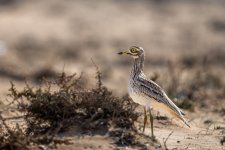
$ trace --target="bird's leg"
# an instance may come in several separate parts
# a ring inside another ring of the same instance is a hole
[[[152,139],[156,138],[154,137],[153,128],[153,116],[151,112],[150,108],[148,109],[150,117],[151,129],[151,135]]]
[[[146,108],[144,106],[144,122],[143,133],[145,131],[145,127],[147,122],[147,117]]]

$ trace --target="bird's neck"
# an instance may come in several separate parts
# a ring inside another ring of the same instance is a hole
[[[133,76],[134,76],[141,73],[143,71],[144,63],[144,55],[140,57],[135,59],[134,62],[133,67],[131,73]]]

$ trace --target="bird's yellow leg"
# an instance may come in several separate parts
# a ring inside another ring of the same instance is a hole
[[[151,135],[152,139],[156,138],[154,137],[153,128],[153,116],[151,112],[150,108],[148,109],[150,117],[151,129]]]
[[[145,127],[147,122],[147,117],[146,108],[144,106],[144,122],[143,133],[145,131]]]

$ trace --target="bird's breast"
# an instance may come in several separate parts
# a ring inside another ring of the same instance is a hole
[[[150,100],[143,96],[142,94],[136,86],[135,88],[135,84],[131,81],[129,81],[128,87],[128,91],[129,95],[135,103],[137,103],[143,106],[145,106],[150,107],[151,103],[150,105]]]

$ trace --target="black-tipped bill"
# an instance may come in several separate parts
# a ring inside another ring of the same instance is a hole
[[[124,52],[118,52],[119,56],[120,55],[124,54]]]
[[[122,52],[118,52],[119,55],[128,54],[126,55],[131,55],[131,53],[126,51]]]

